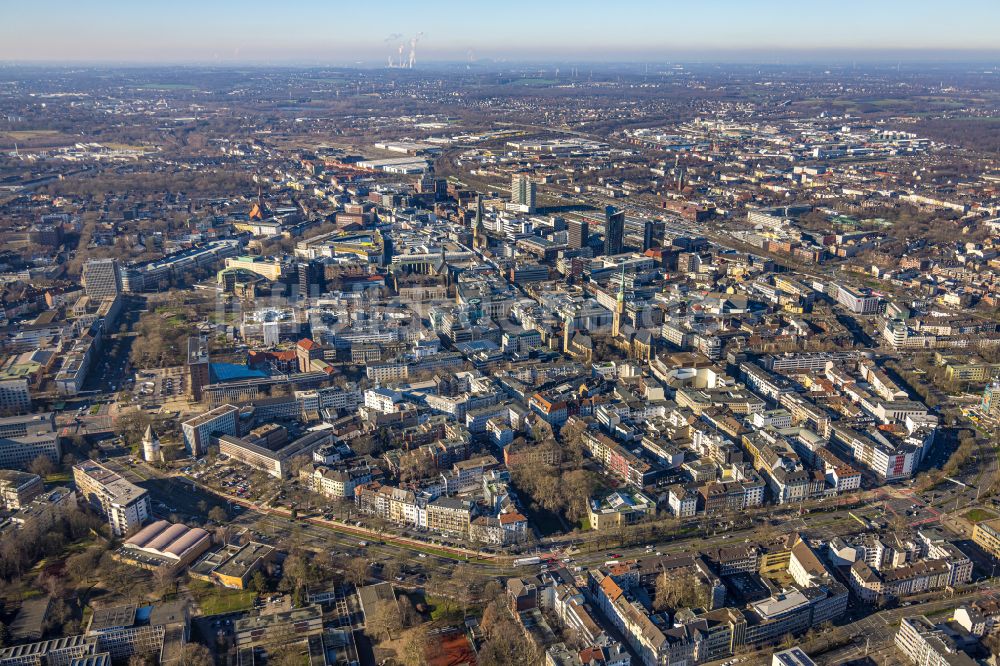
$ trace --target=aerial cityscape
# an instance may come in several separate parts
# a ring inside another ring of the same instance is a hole
[[[363,7],[299,0],[284,7],[295,26],[258,3],[113,3],[56,2],[5,8],[0,56],[0,666],[542,666],[842,665],[1000,666],[1000,48],[1000,6],[977,2],[846,3],[793,15],[782,2],[721,0],[682,8],[643,2],[481,6],[444,2]]]

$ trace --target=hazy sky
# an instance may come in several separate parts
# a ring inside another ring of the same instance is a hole
[[[307,0],[0,0],[0,61],[247,62],[384,63],[390,54],[398,58],[398,44],[405,42],[404,56],[408,54],[410,37],[424,32],[416,51],[418,62],[474,58],[600,60],[715,59],[794,59],[812,51],[845,60],[878,56],[929,61],[941,56],[1000,59],[1000,0],[841,0],[831,1],[723,0],[615,0],[604,2],[585,0],[507,0],[503,2],[445,0],[377,1]]]

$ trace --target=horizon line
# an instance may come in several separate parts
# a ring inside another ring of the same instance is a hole
[[[398,71],[413,71],[447,65],[491,66],[541,64],[560,65],[566,64],[598,66],[603,65],[734,65],[779,66],[802,65],[886,65],[895,62],[899,65],[984,65],[1000,70],[1000,49],[943,49],[933,50],[912,48],[859,51],[855,49],[817,49],[811,50],[789,49],[732,49],[724,51],[714,50],[713,55],[692,53],[640,58],[625,54],[605,58],[546,55],[528,56],[483,56],[473,59],[454,57],[425,57],[413,68],[389,67],[384,58],[306,58],[293,56],[269,58],[155,58],[151,59],[129,58],[37,58],[0,59],[0,68],[29,66],[72,67],[86,66],[105,67],[283,67],[333,67],[349,69],[390,69]]]

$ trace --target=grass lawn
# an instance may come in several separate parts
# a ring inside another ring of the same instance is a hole
[[[453,600],[443,597],[437,597],[429,595],[426,598],[427,605],[431,607],[431,617],[432,621],[444,620],[445,621],[452,621],[464,619],[461,607]]]
[[[64,484],[69,483],[71,477],[69,472],[65,471],[51,473],[45,477],[45,482],[49,484]]]
[[[201,581],[192,581],[189,587],[191,593],[201,608],[204,615],[214,615],[251,609],[256,596],[254,592],[247,590],[235,590],[217,586]]]
[[[996,517],[996,514],[981,508],[975,508],[965,513],[963,517],[970,522],[975,524],[983,521],[991,519]]]

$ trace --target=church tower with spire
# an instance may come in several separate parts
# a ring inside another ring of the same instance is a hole
[[[569,314],[564,315],[563,334],[563,353],[569,353],[570,351],[572,338],[574,330],[573,324],[574,320],[573,316]]]
[[[475,248],[482,249],[486,247],[487,243],[486,231],[484,224],[484,208],[481,194],[477,194],[476,199],[476,211],[474,223],[474,229],[473,244]]]
[[[623,263],[622,267],[621,280],[617,296],[613,315],[612,332],[612,337],[618,337],[620,333],[621,321],[624,312],[625,300],[625,267]]]
[[[262,188],[260,184],[258,184],[258,194],[256,202],[253,203],[248,213],[248,220],[263,220],[270,217],[270,212],[267,208],[262,195]]]

